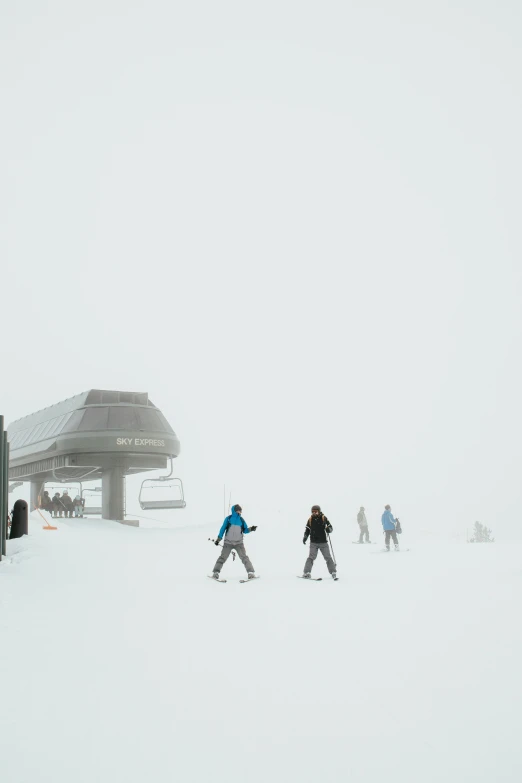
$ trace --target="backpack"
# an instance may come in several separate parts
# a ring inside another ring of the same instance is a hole
[[[323,526],[325,530],[328,534],[332,532],[333,528],[330,522],[326,520],[325,514],[321,514],[321,520],[323,524]],[[312,521],[313,517],[311,516],[307,522],[307,526],[311,533],[312,525]]]

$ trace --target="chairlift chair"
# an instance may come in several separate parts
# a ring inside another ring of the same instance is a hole
[[[138,500],[142,510],[160,510],[183,509],[187,506],[184,497],[183,485],[181,479],[169,476],[153,479],[146,479],[142,482]],[[155,494],[162,496],[157,498],[152,497],[154,490],[163,489],[163,492]]]
[[[82,498],[86,504],[87,500],[95,502],[101,498],[102,487],[95,487],[93,488],[87,488],[82,490]],[[85,503],[83,510],[83,516],[102,516],[102,505],[86,505]],[[91,497],[86,497],[86,495],[91,495]]]
[[[58,491],[62,494],[66,490],[73,500],[76,494],[81,494],[82,488],[81,482],[76,482],[64,482],[61,484],[57,484],[45,483],[42,491],[47,490],[51,498]],[[72,486],[76,484],[78,486]]]

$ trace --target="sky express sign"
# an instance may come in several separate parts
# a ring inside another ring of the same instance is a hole
[[[130,446],[142,446],[165,447],[165,439],[137,438],[123,438],[121,437],[116,439],[116,445],[129,447]]]

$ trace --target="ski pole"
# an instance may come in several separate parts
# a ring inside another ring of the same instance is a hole
[[[331,541],[330,534],[327,532],[328,539],[329,543],[332,553],[332,555],[335,566],[337,565],[333,548]]]
[[[234,550],[232,553],[232,560],[235,561],[236,557],[236,553]],[[212,543],[216,544],[216,541],[215,539],[208,538],[208,540],[214,542]],[[217,544],[220,548],[223,548],[223,544]]]

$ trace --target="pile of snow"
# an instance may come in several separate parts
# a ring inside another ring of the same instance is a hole
[[[8,557],[0,563],[0,666],[4,674],[0,693],[1,779],[13,783],[174,783],[265,783],[323,781],[368,783],[495,782],[519,780],[522,774],[518,737],[522,628],[518,617],[522,592],[521,544],[468,545],[457,541],[435,541],[405,532],[400,542],[411,551],[377,555],[382,536],[371,530],[379,546],[352,546],[357,527],[335,528],[333,538],[340,580],[330,580],[320,554],[313,571],[323,582],[298,581],[307,552],[302,543],[303,526],[267,519],[245,541],[260,580],[239,585],[245,573],[239,559],[228,561],[223,571],[227,585],[207,580],[218,551],[207,539],[217,533],[218,525],[169,529],[136,529],[102,521],[57,520],[58,531],[43,531],[40,516],[32,515],[29,537],[8,543]]]

